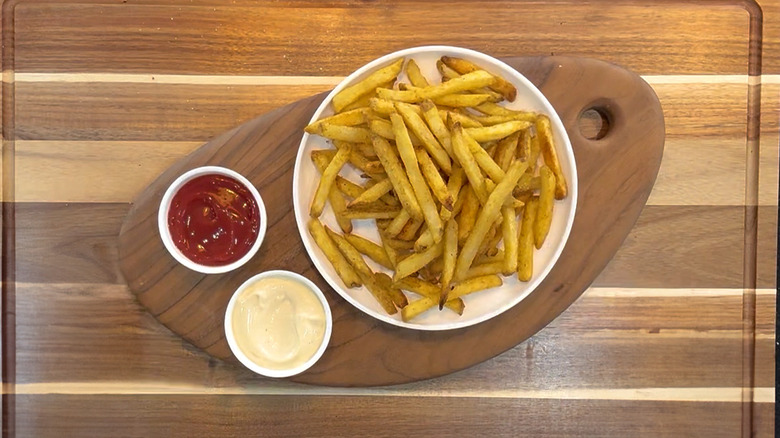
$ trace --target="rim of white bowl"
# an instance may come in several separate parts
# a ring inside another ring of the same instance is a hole
[[[333,322],[331,309],[324,294],[320,288],[310,280],[302,275],[294,272],[283,270],[273,270],[260,273],[250,278],[237,288],[227,306],[224,321],[225,335],[231,350],[236,358],[247,368],[256,373],[267,377],[280,378],[293,376],[304,372],[316,363],[324,353],[329,343],[332,331]],[[271,369],[260,366],[247,357],[236,343],[232,325],[232,315],[238,296],[248,287],[255,282],[269,277],[286,278],[300,282],[312,291],[318,299],[324,309],[326,326],[322,342],[314,355],[301,365],[294,368],[283,370]]]
[[[356,80],[370,71],[385,66],[395,59],[427,52],[444,52],[455,55],[466,55],[487,63],[487,67],[499,67],[512,73],[514,78],[529,90],[542,104],[555,130],[560,132],[565,143],[563,150],[571,164],[571,178],[568,195],[572,203],[570,214],[566,219],[566,223],[560,244],[555,250],[548,264],[532,278],[523,294],[492,311],[467,321],[426,325],[405,322],[374,311],[347,293],[337,281],[328,274],[321,261],[314,255],[318,249],[313,247],[303,236],[307,232],[306,221],[308,215],[298,209],[295,200],[299,199],[300,191],[297,183],[299,179],[303,152],[311,134],[304,133],[299,146],[293,176],[293,205],[300,235],[309,256],[318,271],[333,289],[349,303],[367,315],[392,325],[415,330],[430,331],[443,331],[464,328],[486,321],[507,311],[519,303],[534,291],[557,263],[570,235],[576,213],[578,195],[577,168],[571,141],[558,113],[543,93],[521,73],[501,60],[481,52],[461,47],[441,45],[431,45],[408,48],[384,55],[369,62],[346,77],[327,95],[313,114],[309,123],[318,120],[331,103],[333,97],[343,89],[353,84]]]
[[[158,225],[160,237],[169,253],[181,264],[194,271],[206,274],[219,274],[229,272],[240,267],[250,260],[258,251],[263,242],[267,226],[267,214],[263,200],[258,190],[246,177],[231,169],[219,166],[202,166],[186,172],[178,177],[168,188],[162,198],[158,212]],[[260,217],[260,223],[257,238],[253,245],[246,254],[236,261],[229,264],[217,266],[208,266],[197,263],[186,257],[174,244],[167,221],[170,205],[174,196],[184,184],[197,177],[212,174],[227,176],[238,181],[246,187],[255,199],[257,203]]]

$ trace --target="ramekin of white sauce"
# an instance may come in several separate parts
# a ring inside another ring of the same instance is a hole
[[[265,376],[278,378],[296,375],[311,367],[322,355],[327,347],[332,329],[332,317],[329,305],[322,291],[311,280],[290,271],[276,270],[261,273],[247,280],[235,292],[228,304],[225,316],[225,334],[232,352],[241,363],[254,372]]]

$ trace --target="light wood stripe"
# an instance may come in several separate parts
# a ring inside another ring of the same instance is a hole
[[[404,387],[372,388],[338,388],[312,387],[300,385],[279,387],[265,386],[232,387],[224,388],[185,384],[162,383],[153,381],[109,381],[107,382],[52,382],[3,385],[3,394],[32,395],[59,394],[76,395],[203,395],[296,395],[319,396],[393,396],[402,397],[410,395]],[[545,390],[504,390],[482,391],[455,390],[444,392],[432,390],[413,393],[415,397],[500,398],[535,399],[603,400],[658,401],[719,402],[731,402],[742,401],[742,387],[710,387],[708,388],[626,388],[620,389],[602,388]],[[770,387],[754,388],[754,403],[773,403],[775,389]]]
[[[337,85],[345,76],[276,76],[254,75],[200,75],[162,74],[82,73],[53,73],[37,72],[33,73],[4,70],[3,75],[3,82],[54,82],[77,83],[150,83],[173,84],[222,85]],[[763,75],[759,77],[753,77],[746,75],[695,75],[641,75],[643,79],[651,85],[662,84],[742,84],[746,85],[758,83],[771,84],[780,84],[780,75]]]

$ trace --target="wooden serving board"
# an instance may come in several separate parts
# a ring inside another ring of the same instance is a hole
[[[556,109],[568,131],[575,154],[579,178],[579,197],[574,225],[562,256],[545,281],[518,305],[498,317],[469,328],[442,332],[423,332],[395,327],[375,320],[350,305],[329,287],[310,262],[296,229],[291,197],[293,165],[304,127],[326,94],[320,94],[291,104],[254,119],[210,141],[163,173],[136,200],[119,233],[119,255],[122,274],[141,304],[165,326],[216,358],[234,361],[223,333],[223,315],[231,294],[247,278],[261,271],[280,268],[300,272],[319,285],[327,296],[333,312],[334,324],[330,346],[320,361],[307,372],[291,380],[331,386],[366,386],[395,384],[436,377],[469,367],[499,354],[535,334],[573,303],[604,268],[633,226],[650,193],[660,165],[664,142],[664,123],[660,105],[652,89],[638,76],[615,65],[591,59],[567,57],[525,57],[504,59],[538,86]],[[245,175],[259,190],[268,208],[268,231],[259,253],[243,267],[229,274],[205,276],[182,267],[169,255],[159,238],[156,219],[160,198],[170,183],[181,173],[204,164],[227,166]],[[607,116],[608,128],[601,139],[591,141],[580,132],[579,121],[584,111],[593,108]]]

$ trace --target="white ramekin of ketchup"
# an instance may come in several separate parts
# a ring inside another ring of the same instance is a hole
[[[262,243],[266,230],[267,218],[264,203],[258,191],[250,181],[240,174],[227,168],[215,166],[206,166],[190,170],[179,177],[172,183],[163,196],[158,213],[158,224],[161,238],[169,253],[180,263],[190,269],[207,274],[225,273],[240,267],[255,255]]]

